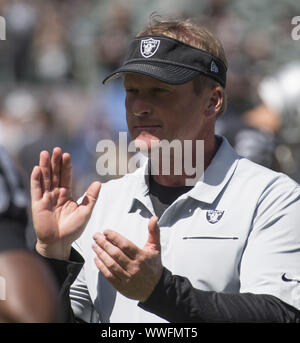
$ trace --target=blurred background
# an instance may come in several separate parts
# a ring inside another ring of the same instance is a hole
[[[225,135],[240,154],[266,166],[286,173],[299,182],[300,178],[300,40],[293,40],[290,33],[294,27],[291,23],[292,18],[300,14],[300,0],[227,0],[150,0],[0,0],[0,15],[6,19],[6,41],[0,41],[0,144],[4,146],[21,169],[27,188],[32,167],[39,162],[39,151],[59,146],[72,154],[74,171],[74,196],[78,198],[95,178],[105,182],[108,178],[96,174],[96,161],[99,155],[96,151],[96,143],[103,139],[117,139],[119,131],[127,131],[124,106],[124,93],[119,79],[104,87],[101,82],[105,75],[121,63],[129,41],[136,33],[144,28],[150,14],[154,11],[161,15],[191,17],[208,27],[222,42],[229,62],[228,83],[228,106],[225,115],[217,121],[217,133]]]

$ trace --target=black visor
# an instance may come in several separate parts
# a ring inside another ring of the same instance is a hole
[[[106,77],[103,81],[104,84],[115,78],[119,77],[123,73],[137,73],[149,76],[169,84],[182,84],[190,81],[200,74],[204,74],[218,82],[225,88],[226,82],[226,73],[227,69],[224,62],[207,52],[171,38],[163,36],[148,36],[146,37],[138,37],[133,40],[129,47],[129,49],[122,66]]]

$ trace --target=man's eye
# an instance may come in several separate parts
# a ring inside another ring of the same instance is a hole
[[[126,88],[126,93],[133,93],[137,91],[136,89],[128,88]]]
[[[156,93],[166,93],[169,91],[167,89],[161,88],[155,88],[152,90]]]

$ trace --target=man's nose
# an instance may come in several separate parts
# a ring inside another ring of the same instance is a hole
[[[137,100],[136,98],[132,106],[132,113],[137,117],[144,117],[150,115],[152,111],[152,107],[150,103],[144,99],[142,98],[138,98]]]

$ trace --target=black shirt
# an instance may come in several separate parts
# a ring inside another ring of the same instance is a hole
[[[150,176],[149,181],[149,193],[150,197],[153,207],[155,213],[158,218],[160,218],[165,210],[180,196],[188,191],[194,187],[186,186],[172,187],[161,185],[156,182],[152,176]]]

